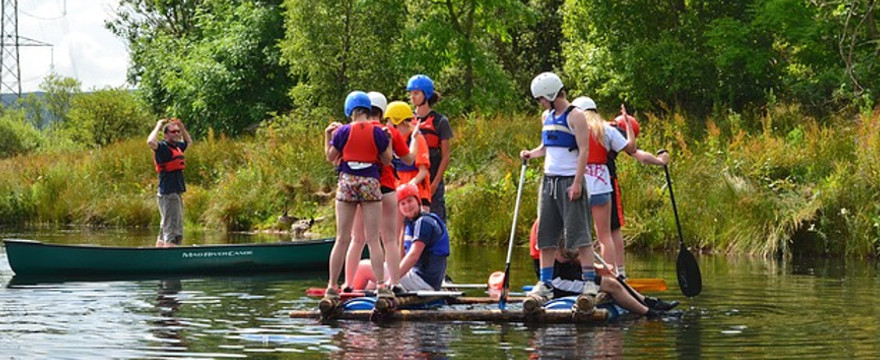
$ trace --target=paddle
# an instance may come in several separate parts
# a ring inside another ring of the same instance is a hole
[[[616,268],[614,268],[614,278],[624,287],[627,292],[641,304],[647,306],[643,299],[639,297],[626,281],[624,277],[620,274]],[[599,260],[606,269],[612,269],[605,260],[598,253],[594,251],[595,258]]]
[[[700,270],[694,256],[686,247],[683,240],[683,236],[674,196],[672,183],[668,167],[664,165],[664,169],[676,223],[680,242],[680,248],[676,266],[679,285],[683,295],[690,297],[694,297],[701,293],[702,284]],[[657,152],[658,156],[668,151],[664,149]]]
[[[525,174],[527,167],[527,160],[523,159],[521,169],[517,193],[511,230],[506,260],[506,264],[501,294],[499,298],[499,310],[505,310],[510,284],[510,269],[513,245],[513,241],[515,236],[516,226],[521,199]]]

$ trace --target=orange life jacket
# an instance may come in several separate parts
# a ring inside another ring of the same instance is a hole
[[[434,122],[435,120],[435,115],[432,111],[420,124],[419,129],[425,138],[429,148],[440,148],[440,138]]]
[[[608,150],[599,142],[595,138],[591,131],[589,138],[589,152],[587,162],[589,164],[607,164],[608,158]]]
[[[369,122],[357,122],[351,124],[348,139],[342,150],[342,160],[346,162],[380,163],[379,158],[379,152],[373,135],[376,125]]]
[[[170,160],[162,163],[158,163],[154,157],[155,168],[157,173],[163,172],[168,172],[182,170],[186,167],[183,151],[179,147],[173,146],[169,146],[172,156]]]

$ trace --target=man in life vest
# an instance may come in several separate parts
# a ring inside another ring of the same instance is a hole
[[[591,311],[599,287],[596,283],[592,238],[589,226],[590,220],[584,177],[589,149],[589,130],[585,114],[569,103],[561,80],[555,73],[545,72],[535,77],[531,84],[531,93],[544,110],[549,110],[542,119],[542,143],[534,149],[520,151],[520,157],[525,160],[545,156],[543,176],[538,200],[539,204],[538,247],[540,251],[540,279],[523,304],[524,311],[528,312],[536,310],[553,295],[551,283],[558,242],[562,235],[564,247],[578,252],[584,283],[582,294],[577,301],[579,310]]]
[[[171,120],[163,119],[159,120],[147,139],[147,143],[154,153],[154,159],[155,169],[159,176],[158,196],[158,205],[161,217],[160,230],[156,243],[156,247],[172,247],[181,244],[183,236],[183,214],[182,195],[186,190],[183,172],[185,165],[184,152],[193,141],[181,120],[172,118]],[[157,138],[160,131],[164,133],[164,139],[159,142]]]

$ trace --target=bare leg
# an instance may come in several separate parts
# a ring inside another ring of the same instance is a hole
[[[385,260],[389,274],[389,285],[398,285],[400,281],[400,272],[401,252],[399,248],[397,228],[398,220],[398,211],[395,191],[383,195],[382,202],[381,227],[380,231],[381,235],[381,239],[385,252]]]
[[[355,212],[351,234],[352,234],[352,242],[348,249],[345,264],[345,281],[344,286],[348,287],[352,286],[364,246],[365,246],[365,234],[363,216],[363,210],[361,206],[358,206]]]
[[[626,291],[621,284],[611,277],[603,277],[601,284],[600,289],[611,295],[615,302],[632,313],[643,315],[648,313],[648,308],[640,303],[640,299],[636,299]]]
[[[540,267],[542,268],[553,267],[554,265],[557,251],[557,247],[549,247],[547,248],[539,249],[540,253]]]
[[[381,246],[379,235],[380,222],[382,207],[381,202],[376,201],[361,203],[362,212],[364,221],[364,227],[367,244],[370,250],[370,258],[373,271],[377,279],[384,279],[384,267],[385,253]]]
[[[337,281],[344,265],[346,255],[351,239],[351,231],[354,217],[358,204],[345,202],[336,200],[336,223],[337,227],[336,234],[336,239],[330,256],[329,271],[328,288],[337,289],[338,287]]]
[[[614,246],[616,253],[617,257],[612,259],[618,268],[625,266],[625,262],[624,241],[620,227],[619,229],[612,230],[611,234],[612,236]]]
[[[611,207],[611,202],[606,203],[602,205],[591,206],[591,210],[595,226],[597,237],[602,246],[602,258],[610,260],[616,264],[617,254],[616,248],[612,238],[610,227]]]
[[[585,266],[582,264],[594,264],[595,259],[593,252],[593,245],[588,245],[590,246],[586,246],[578,248],[578,259],[582,267]],[[543,261],[543,254],[542,259]]]

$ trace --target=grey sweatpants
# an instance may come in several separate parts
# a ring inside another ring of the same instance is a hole
[[[566,248],[572,250],[591,245],[592,239],[590,228],[591,220],[588,203],[588,192],[586,187],[582,182],[582,190],[581,197],[574,201],[570,201],[567,193],[568,189],[573,184],[574,176],[549,176],[545,175],[542,180],[539,197],[538,216],[538,235],[537,244],[539,249],[552,248],[557,246],[560,236],[564,236],[564,244]]]
[[[161,218],[158,240],[167,243],[172,243],[177,245],[181,244],[183,236],[183,211],[182,198],[180,193],[173,193],[169,194],[159,194],[157,197],[158,205]]]

